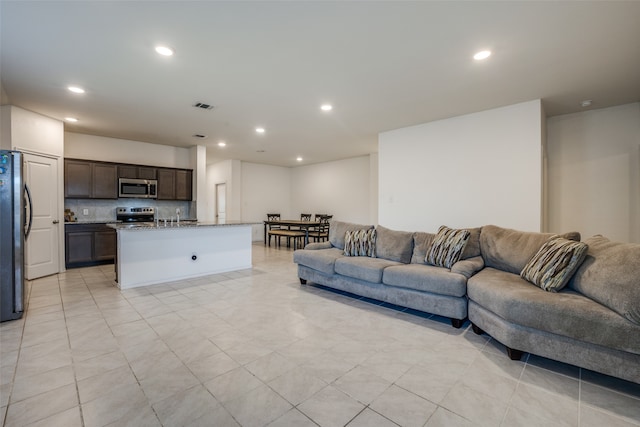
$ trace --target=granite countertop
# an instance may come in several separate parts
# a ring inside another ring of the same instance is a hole
[[[106,224],[117,223],[121,223],[121,221],[113,220],[81,220],[77,221],[65,221],[64,223],[65,225],[82,224]]]
[[[157,226],[155,222],[123,223],[111,223],[106,225],[117,230],[161,230],[183,228],[213,227],[230,226],[255,225],[260,225],[260,222],[229,221],[221,222],[214,221],[210,222],[202,222],[190,220],[181,220],[180,223],[167,221],[166,227],[163,220],[161,220]]]
[[[136,224],[134,223],[125,223],[120,220],[79,220],[77,221],[65,221],[64,223],[65,225],[82,224]],[[197,222],[197,219],[181,219],[180,222]],[[167,218],[168,225],[171,219]],[[165,220],[161,219],[161,223]],[[144,224],[149,224],[148,222]]]

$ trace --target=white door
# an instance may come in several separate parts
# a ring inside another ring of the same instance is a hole
[[[25,153],[25,182],[29,188],[32,202],[32,219],[30,233],[25,242],[25,248],[26,278],[31,280],[36,278],[54,274],[59,272],[59,228],[64,225],[59,223],[58,212],[58,197],[59,193],[58,182],[57,159]]]
[[[224,222],[226,218],[226,184],[216,184],[216,220],[219,222]]]

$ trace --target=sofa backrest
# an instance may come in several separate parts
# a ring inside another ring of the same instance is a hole
[[[584,241],[588,246],[587,256],[570,281],[568,287],[579,292],[616,312],[636,324],[640,324],[640,244],[612,242],[607,238],[600,235],[588,238]]]
[[[555,235],[552,233],[528,232],[504,228],[493,225],[487,225],[482,227],[480,235],[480,250],[486,266],[513,273],[518,275],[530,259],[550,237]],[[578,241],[580,240],[580,234],[576,232],[562,234],[561,236],[568,239]]]
[[[340,249],[344,249],[345,239],[345,234],[347,231],[366,230],[375,228],[373,225],[365,225],[346,222],[338,221],[333,219],[329,221],[330,226],[329,231],[329,241],[332,246]]]
[[[387,228],[379,225],[376,229],[376,257],[408,264],[411,260],[413,249],[413,237],[414,233],[410,232],[393,230]]]
[[[413,235],[413,252],[411,258],[411,263],[420,264],[425,264],[426,255],[431,245],[436,234],[435,233],[421,232],[415,232]],[[469,239],[462,254],[461,259],[466,259],[478,256],[481,254],[480,247],[481,226],[476,228],[467,228],[470,232]]]

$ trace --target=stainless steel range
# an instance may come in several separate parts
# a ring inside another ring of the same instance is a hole
[[[116,220],[128,223],[133,222],[153,222],[155,215],[155,207],[117,207],[116,212]]]

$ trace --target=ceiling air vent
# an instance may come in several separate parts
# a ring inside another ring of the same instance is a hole
[[[214,108],[213,105],[208,104],[200,102],[198,102],[193,105],[193,107],[194,107],[206,110],[211,110]]]
[[[208,136],[201,134],[195,134],[193,135],[192,136],[192,137],[200,139],[204,139]]]

